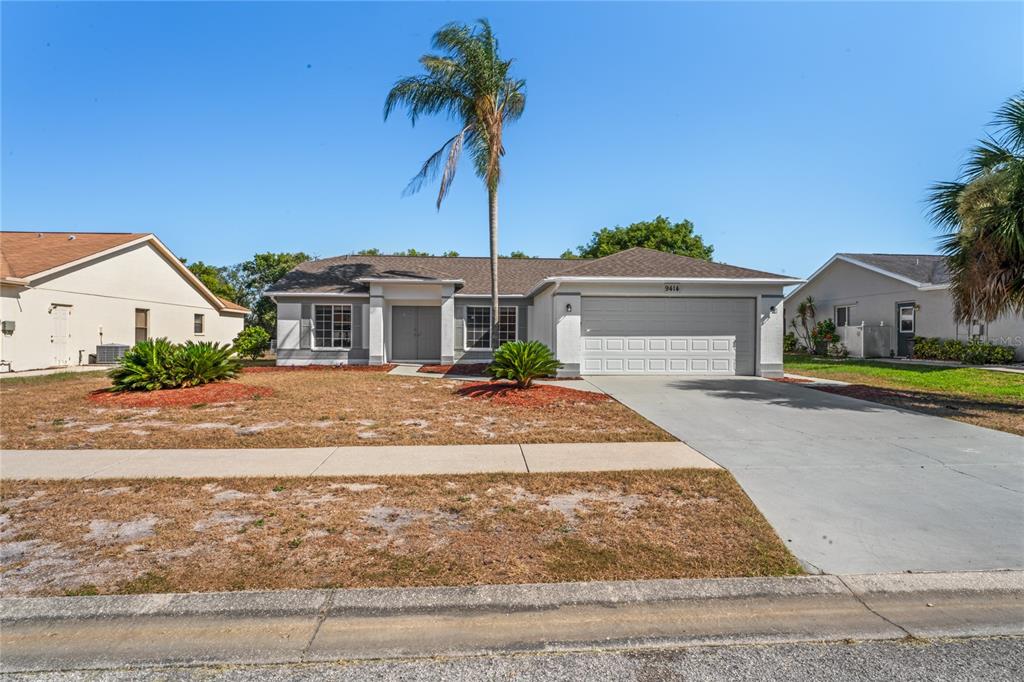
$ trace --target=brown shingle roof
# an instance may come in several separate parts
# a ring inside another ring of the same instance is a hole
[[[25,278],[96,254],[147,236],[147,233],[96,233],[74,232],[37,232],[1,231],[0,239],[0,278]]]
[[[306,262],[298,266],[273,285],[268,293],[368,293],[368,285],[357,280],[368,278],[407,278],[425,281],[455,279],[465,281],[458,293],[469,295],[488,295],[490,290],[490,259],[483,257],[377,256],[350,255]],[[545,278],[557,276],[593,277],[724,278],[785,278],[783,276],[641,248],[636,248],[592,260],[574,260],[543,258],[529,259],[502,258],[499,262],[499,284],[502,295],[527,295]]]
[[[232,311],[248,313],[249,309],[223,297],[217,296],[215,297],[224,305],[225,309]]]
[[[367,278],[400,279],[404,278],[421,280],[425,282],[456,279],[464,281],[458,293],[488,295],[490,290],[490,259],[483,257],[379,256],[352,255],[335,257],[303,263],[291,271],[271,287],[269,294],[277,292],[346,293],[368,293],[368,285],[357,280]],[[499,281],[502,294],[526,294],[542,279],[561,269],[567,261],[559,259],[524,259],[502,258],[499,263]]]
[[[756,278],[791,279],[786,276],[678,255],[641,247],[635,247],[603,257],[591,260],[559,272],[559,276],[572,277],[642,277],[667,278],[758,279]]]
[[[158,242],[152,233],[105,233],[71,232],[9,231],[0,231],[0,279],[27,279],[35,275],[147,237]],[[249,313],[247,308],[213,294],[200,282],[204,295],[219,301],[226,311]],[[168,253],[168,257],[173,259],[173,254]],[[159,246],[166,251],[166,246]]]

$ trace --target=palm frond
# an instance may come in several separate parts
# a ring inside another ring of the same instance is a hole
[[[432,44],[436,52],[419,58],[424,74],[403,78],[395,83],[385,100],[384,115],[385,120],[400,106],[405,108],[413,126],[420,116],[442,114],[459,121],[460,130],[429,157],[405,189],[406,194],[414,193],[440,174],[440,183],[437,204],[439,208],[451,187],[462,151],[468,150],[476,172],[493,191],[500,180],[500,158],[505,152],[502,140],[504,123],[518,119],[525,109],[525,81],[508,77],[512,61],[501,59],[497,39],[489,22],[483,18],[473,25],[448,23],[434,34]]]
[[[1012,149],[1019,155],[1024,153],[1024,90],[1007,100],[995,113],[992,125],[999,129],[998,137],[1002,145]]]

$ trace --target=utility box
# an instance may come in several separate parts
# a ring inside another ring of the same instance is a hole
[[[16,325],[14,320],[4,320],[0,322],[0,333],[7,335],[11,335],[14,333]]]
[[[122,344],[103,344],[97,346],[95,355],[97,364],[116,364],[130,347],[130,346]]]

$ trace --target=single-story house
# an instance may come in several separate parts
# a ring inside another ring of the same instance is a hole
[[[936,255],[906,254],[838,253],[831,258],[802,284],[788,294],[785,301],[786,331],[792,332],[798,304],[809,296],[814,298],[817,320],[832,319],[852,356],[861,357],[910,356],[914,336],[968,340],[976,338],[1002,345],[1015,345],[1017,360],[1024,360],[1024,317],[1009,314],[992,321],[974,320],[969,324],[958,323],[954,318],[949,290],[949,276],[944,257]]]
[[[489,361],[493,348],[511,339],[538,340],[550,347],[563,366],[561,374],[699,374],[780,376],[782,372],[783,287],[801,282],[794,278],[642,248],[634,248],[597,259],[499,259],[500,316],[497,339],[491,339],[489,259],[482,257],[343,256],[307,262],[292,270],[266,292],[277,304],[277,363],[281,365],[381,364],[387,362],[468,363]]]
[[[90,355],[96,355],[98,345],[110,350],[111,344],[129,346],[142,339],[164,337],[172,341],[203,340],[230,343],[243,327],[248,309],[213,295],[153,233],[118,233],[2,231],[0,235],[0,360],[8,371],[88,364]]]

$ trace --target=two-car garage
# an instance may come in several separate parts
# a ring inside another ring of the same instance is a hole
[[[755,299],[748,297],[607,297],[585,296],[581,300],[581,372],[585,374],[622,374],[627,373],[753,375],[755,371],[756,331]]]

